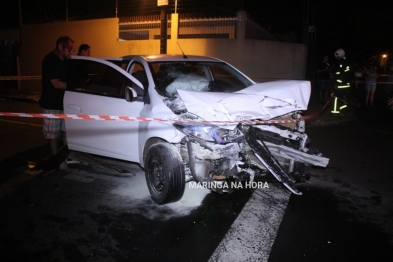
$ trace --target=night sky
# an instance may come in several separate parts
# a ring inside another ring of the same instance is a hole
[[[323,1],[301,0],[276,0],[272,1],[254,0],[178,0],[178,12],[188,13],[192,12],[226,14],[235,14],[239,9],[247,12],[252,20],[259,22],[267,17],[286,22],[303,20],[316,27],[316,33],[313,39],[318,53],[325,53],[331,55],[337,48],[343,48],[349,57],[362,57],[372,54],[393,53],[393,19],[392,14],[393,6],[392,2],[387,0],[373,1],[360,0],[356,1],[345,1],[327,0]],[[54,21],[60,21],[65,19],[66,0],[21,0],[23,20],[25,24],[34,23],[44,23]],[[80,19],[115,17],[116,9],[116,0],[68,0],[68,14],[69,20]],[[158,14],[160,10],[157,6],[157,0],[118,0],[118,16],[153,14]],[[0,11],[0,28],[18,27],[18,0],[2,0],[2,5]],[[169,0],[169,10],[173,12],[175,0]]]

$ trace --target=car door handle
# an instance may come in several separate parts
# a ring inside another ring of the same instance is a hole
[[[75,111],[78,111],[80,113],[81,112],[81,108],[79,106],[70,104],[68,105],[68,109]]]

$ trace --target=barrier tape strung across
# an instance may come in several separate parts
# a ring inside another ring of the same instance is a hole
[[[314,116],[307,116],[296,119],[290,120],[269,120],[237,121],[223,121],[191,120],[184,120],[174,119],[170,120],[158,118],[133,117],[125,116],[117,116],[95,115],[69,114],[50,114],[28,113],[20,113],[4,112],[0,112],[0,116],[13,117],[45,118],[63,119],[84,120],[93,120],[116,121],[129,121],[154,122],[152,121],[161,122],[168,122],[191,123],[213,123],[218,125],[222,125],[245,124],[251,125],[272,124],[282,124],[293,123],[313,117]]]

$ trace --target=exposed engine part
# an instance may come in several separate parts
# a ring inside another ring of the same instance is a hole
[[[295,183],[309,176],[310,165],[325,167],[327,166],[329,159],[325,158],[316,150],[311,150],[306,147],[309,140],[307,135],[296,130],[280,125],[258,125],[254,126],[244,125],[237,125],[238,129],[244,137],[245,141],[240,139],[240,141],[223,144],[207,141],[193,136],[186,136],[182,146],[180,148],[181,153],[186,169],[194,179],[198,182],[208,183],[208,187],[213,191],[220,193],[232,191],[225,187],[223,188],[224,183],[231,180],[239,182],[250,181],[252,182],[256,176],[263,176],[270,172],[278,181],[283,183],[290,191],[296,194],[301,194],[296,187]]]
[[[268,142],[264,141],[264,143],[268,148],[271,153],[276,156],[280,156],[284,158],[311,165],[325,167],[328,165],[329,159],[318,155],[314,155],[291,148],[286,146],[278,145]],[[257,140],[261,143],[262,140]]]
[[[197,182],[201,183],[206,187],[217,193],[230,193],[235,190],[229,186],[233,182],[240,183],[246,181],[253,181],[255,174],[260,173],[259,169],[256,165],[252,165],[250,160],[247,160],[247,155],[244,148],[245,143],[233,143],[224,145],[209,143],[202,140],[197,142],[197,139],[186,137],[186,146],[179,146],[182,150],[183,163],[187,166],[186,170],[190,170],[190,174]],[[200,157],[205,157],[202,159],[198,158]],[[206,158],[207,155],[211,156]]]
[[[300,132],[305,132],[305,121],[303,120],[301,120],[297,122],[293,122],[282,124],[280,124],[280,125],[290,129],[299,131]],[[287,114],[271,120],[292,120],[301,118],[301,112],[294,112]]]
[[[212,171],[209,173],[209,177],[213,179],[214,180],[226,180],[227,178],[227,176],[222,173],[219,173],[215,171]]]
[[[212,160],[217,160],[225,158],[231,159],[235,162],[239,153],[241,150],[238,143],[232,143],[224,145],[216,144],[203,141],[202,143],[195,139],[190,139],[190,145],[193,149],[195,157],[199,159]]]
[[[257,133],[264,141],[268,141],[272,143],[285,145],[293,148],[300,149],[302,145],[308,142],[308,138],[306,134],[298,132],[295,130],[290,129],[281,125],[259,125],[253,127],[261,131]]]
[[[286,172],[284,170],[280,164],[270,152],[266,145],[264,143],[257,135],[257,131],[255,127],[247,127],[243,126],[243,130],[246,140],[258,158],[260,160],[276,179],[283,183],[289,190],[295,194],[299,195],[303,194],[295,187],[296,180],[292,177]]]
[[[307,134],[300,134],[294,139],[289,139],[289,130],[283,127],[263,128],[258,127],[254,129],[255,135],[259,141],[263,141],[273,155],[277,157],[281,157],[286,159],[303,163],[317,166],[326,167],[330,159],[322,157],[322,154],[315,150],[311,150],[305,147],[309,140]],[[272,132],[273,130],[275,131],[279,130],[280,132],[276,133]],[[291,172],[291,167],[290,165],[289,172]],[[280,131],[284,129],[284,133]],[[285,133],[285,136],[280,136]]]
[[[295,162],[292,158],[289,162],[289,166],[288,171],[289,173],[293,173]]]

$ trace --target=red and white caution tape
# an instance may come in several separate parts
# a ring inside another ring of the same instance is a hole
[[[116,121],[129,121],[154,122],[152,121],[161,122],[169,122],[192,123],[212,123],[220,125],[231,125],[240,123],[245,124],[251,125],[272,124],[282,124],[293,123],[310,118],[312,116],[308,116],[296,119],[290,120],[272,120],[234,121],[223,121],[191,120],[168,119],[154,118],[139,117],[119,116],[94,115],[72,114],[51,114],[29,113],[20,113],[4,112],[0,112],[0,116],[11,117],[17,117],[40,118],[67,119],[82,120],[93,120]]]

